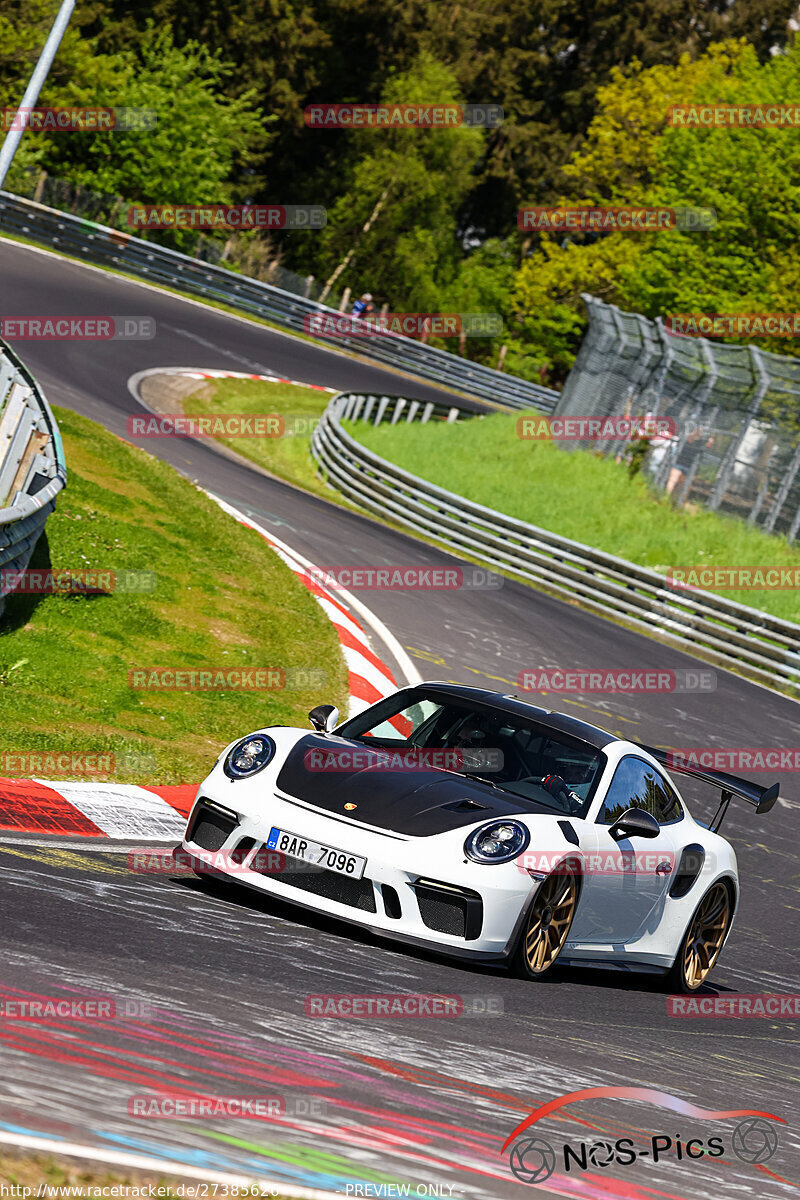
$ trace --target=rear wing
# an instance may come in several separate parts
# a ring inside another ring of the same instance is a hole
[[[731,799],[736,796],[754,807],[758,815],[766,814],[772,809],[778,799],[780,786],[777,782],[766,788],[734,775],[682,761],[678,753],[640,744],[640,748],[644,750],[668,770],[685,774],[719,788],[721,792],[720,804],[708,827],[711,831],[718,831],[727,812]]]

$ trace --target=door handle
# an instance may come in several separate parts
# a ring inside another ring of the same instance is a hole
[[[672,867],[671,863],[667,861],[661,861],[654,870],[657,875],[667,875],[671,873]]]

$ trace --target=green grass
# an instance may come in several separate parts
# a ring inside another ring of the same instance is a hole
[[[663,573],[672,567],[710,564],[728,566],[745,565],[800,566],[800,550],[737,519],[694,507],[675,510],[668,498],[655,493],[641,475],[629,480],[626,466],[585,451],[565,451],[551,442],[522,440],[516,436],[517,415],[493,415],[453,424],[440,423],[370,426],[345,422],[348,431],[369,449],[414,474],[477,503]],[[800,599],[796,591],[747,590],[720,593],[743,604],[795,621],[800,620]]]
[[[69,479],[30,565],[155,573],[156,588],[148,593],[113,591],[100,595],[11,596],[0,624],[0,720],[3,730],[3,752],[11,754],[52,753],[115,754],[117,781],[196,782],[204,775],[221,747],[240,733],[271,723],[307,723],[307,710],[324,700],[343,706],[347,696],[346,673],[335,632],[312,596],[255,532],[238,524],[175,470],[68,410],[55,410],[64,438]],[[214,669],[234,667],[265,668],[290,671],[291,687],[262,691],[142,691],[129,687],[128,671],[147,667]],[[325,684],[313,683],[324,671]]]
[[[184,403],[184,410],[191,415],[245,414],[250,415],[279,414],[284,420],[284,434],[278,437],[221,437],[217,440],[279,477],[306,490],[330,500],[333,492],[317,476],[316,464],[310,453],[310,441],[315,425],[331,398],[331,394],[308,387],[253,380],[223,379],[214,381],[200,392],[189,396]]]

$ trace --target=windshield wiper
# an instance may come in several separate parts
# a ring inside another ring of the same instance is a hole
[[[455,772],[463,777],[471,779],[484,783],[497,790],[504,790],[501,786],[491,779],[475,773],[469,772]]]

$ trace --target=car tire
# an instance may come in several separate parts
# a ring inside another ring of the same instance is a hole
[[[708,889],[697,906],[683,936],[673,964],[667,976],[667,984],[671,991],[683,994],[692,994],[702,987],[719,957],[732,920],[733,912],[733,897],[731,889],[725,881],[720,880]]]
[[[514,958],[515,973],[528,980],[541,980],[551,972],[566,942],[577,908],[580,891],[580,875],[574,866],[568,863],[555,870],[540,883],[529,906],[519,938]]]

